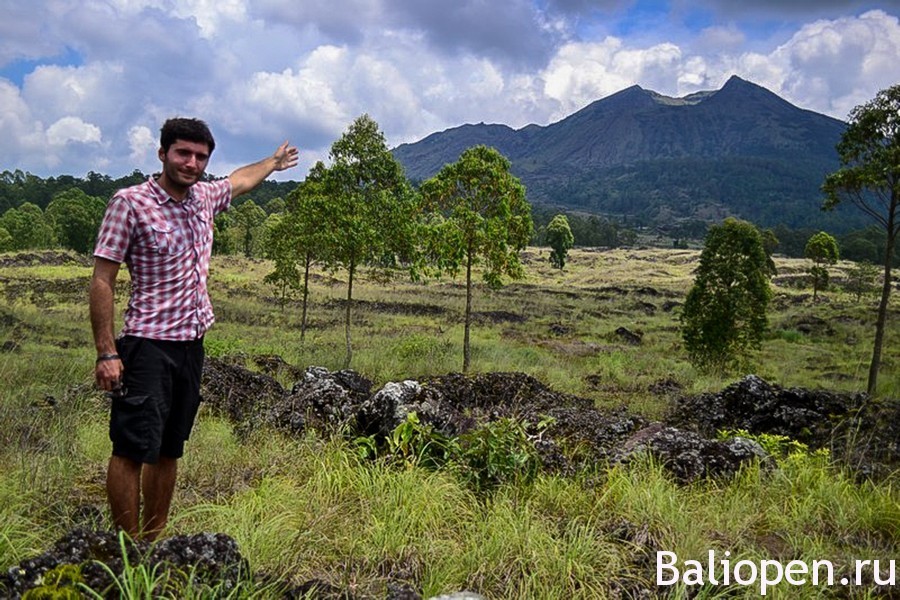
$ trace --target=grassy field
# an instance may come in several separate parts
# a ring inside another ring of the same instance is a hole
[[[654,550],[672,550],[681,558],[705,559],[708,550],[730,551],[732,560],[833,560],[839,573],[847,573],[853,559],[897,559],[900,539],[900,495],[895,481],[863,484],[832,466],[826,456],[799,452],[783,458],[775,471],[749,467],[733,480],[679,486],[652,462],[597,470],[574,478],[545,477],[478,495],[452,473],[362,460],[348,441],[310,436],[294,439],[266,431],[241,440],[225,422],[202,410],[182,467],[169,534],[219,530],[234,537],[253,568],[296,583],[316,578],[347,588],[361,598],[384,598],[387,581],[408,581],[426,597],[466,588],[493,598],[632,598],[648,588],[655,596]],[[719,390],[738,378],[697,374],[682,350],[677,317],[700,253],[695,250],[631,249],[574,251],[564,272],[550,268],[546,249],[530,248],[524,254],[527,278],[493,292],[480,285],[475,294],[472,365],[475,372],[522,371],[555,389],[592,399],[598,407],[624,407],[650,417],[662,416],[672,398],[648,392],[655,382],[674,381],[685,394]],[[105,398],[92,388],[93,348],[87,314],[88,259],[71,256],[29,266],[10,254],[0,258],[0,421],[0,569],[42,551],[77,522],[105,528],[105,467],[109,452]],[[774,384],[856,392],[865,390],[877,299],[874,294],[859,301],[838,287],[851,265],[842,262],[832,269],[833,287],[814,301],[802,278],[807,261],[779,259],[769,334],[757,359],[756,374]],[[218,321],[206,337],[209,356],[229,356],[251,368],[255,355],[277,355],[293,366],[340,369],[344,361],[343,274],[316,271],[310,296],[309,330],[301,343],[299,300],[280,301],[274,289],[261,282],[272,266],[265,262],[215,256],[209,286]],[[460,280],[378,282],[364,279],[354,290],[352,367],[377,383],[449,373],[461,369],[465,288]],[[893,295],[878,394],[900,398],[900,300]],[[877,597],[872,588],[780,585],[767,591],[775,598]],[[674,598],[758,596],[759,587],[679,585],[663,590]],[[616,331],[622,327],[641,337],[639,345],[627,344]],[[120,311],[127,295],[120,286]]]

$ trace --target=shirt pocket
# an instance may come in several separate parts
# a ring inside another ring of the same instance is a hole
[[[213,223],[211,222],[212,216],[203,211],[199,211],[195,216],[194,224],[195,226],[195,233],[197,241],[197,245],[200,250],[204,250],[211,245],[213,236]]]
[[[178,254],[184,251],[186,247],[185,237],[175,226],[167,222],[160,221],[150,223],[151,234],[150,239],[151,245],[159,254],[168,255]]]

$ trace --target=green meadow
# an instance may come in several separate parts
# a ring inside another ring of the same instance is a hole
[[[615,467],[599,464],[590,472],[570,477],[542,474],[532,480],[510,482],[486,493],[474,489],[453,470],[431,470],[413,460],[399,462],[362,458],[352,440],[309,433],[293,438],[268,429],[239,437],[228,422],[202,408],[181,468],[168,535],[212,531],[232,535],[253,570],[296,585],[315,578],[349,590],[355,598],[384,598],[390,581],[406,581],[425,598],[468,588],[489,598],[546,599],[669,597],[676,598],[757,597],[759,586],[720,585],[656,587],[655,552],[668,549],[683,559],[705,559],[709,550],[730,553],[731,560],[832,561],[838,574],[851,573],[854,560],[900,558],[900,493],[896,477],[870,483],[839,467],[827,455],[796,448],[780,456],[774,469],[750,464],[733,478],[680,485],[651,460]],[[546,248],[528,248],[523,254],[526,278],[493,291],[480,284],[474,294],[472,372],[525,372],[557,391],[590,398],[598,408],[620,408],[658,419],[672,407],[673,393],[656,393],[654,383],[667,382],[684,395],[719,391],[744,374],[702,375],[691,366],[681,345],[678,315],[698,262],[699,250],[653,249],[573,250],[564,271],[551,268]],[[0,570],[45,550],[75,525],[108,528],[104,483],[108,451],[106,398],[92,387],[94,352],[86,304],[91,261],[73,254],[46,253],[31,263],[15,253],[0,256]],[[874,292],[859,299],[841,288],[853,264],[843,261],[831,268],[831,287],[814,302],[804,274],[809,261],[778,258],[768,335],[755,361],[755,374],[776,385],[858,393],[865,390],[878,297]],[[313,270],[306,336],[300,340],[300,294],[285,298],[262,280],[273,267],[268,261],[216,256],[211,266],[210,291],[218,320],[206,338],[207,353],[255,369],[254,357],[276,355],[299,370],[314,365],[338,371],[344,363],[345,273]],[[354,288],[352,315],[353,368],[379,386],[387,382],[446,374],[461,370],[465,288],[462,279],[378,281],[364,273]],[[893,294],[877,396],[900,398],[900,300]],[[781,585],[766,590],[774,598],[877,597],[886,593],[871,586]],[[279,597],[276,588],[249,583],[231,597]],[[119,278],[119,320],[127,295],[127,276]],[[286,388],[293,384],[286,370],[276,376]],[[134,597],[157,597],[135,584]],[[620,327],[640,338],[628,344]],[[218,597],[214,591],[199,591],[195,597]]]

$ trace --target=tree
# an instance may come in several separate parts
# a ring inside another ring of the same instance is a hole
[[[721,225],[711,227],[706,238],[694,284],[688,293],[681,317],[684,344],[692,363],[704,370],[726,370],[743,368],[747,365],[749,352],[759,348],[767,325],[766,311],[772,294],[769,282],[770,272],[760,233],[754,225],[728,217]]]
[[[845,289],[849,292],[855,294],[857,303],[861,301],[863,295],[871,293],[875,286],[874,282],[878,275],[878,267],[868,261],[856,262],[853,267],[847,272],[848,280]]]
[[[0,218],[0,227],[4,228],[12,238],[14,250],[51,248],[56,244],[53,229],[46,220],[42,211],[37,205],[27,202],[16,208],[8,209]]]
[[[254,242],[259,234],[260,228],[266,220],[266,212],[251,199],[235,207],[230,211],[231,215],[231,229],[237,232],[245,257],[249,258],[252,254]]]
[[[282,307],[289,289],[302,289],[302,309],[300,339],[304,341],[307,321],[310,270],[314,260],[325,255],[321,236],[324,229],[320,226],[327,217],[328,205],[316,176],[312,176],[302,183],[289,194],[285,206],[285,213],[273,214],[268,218],[273,221],[266,245],[266,257],[274,260],[275,270],[264,277],[267,282],[281,286],[282,296]]]
[[[550,260],[551,264],[561,270],[564,268],[566,262],[568,250],[572,248],[574,244],[574,237],[570,228],[567,217],[563,214],[558,214],[552,219],[547,227],[547,244],[551,247]]]
[[[212,250],[214,254],[222,254],[227,255],[234,254],[237,250],[231,231],[233,220],[233,216],[229,213],[232,211],[225,211],[216,216],[214,220],[214,226],[213,245]]]
[[[98,230],[104,215],[106,204],[104,200],[98,197],[90,196],[78,188],[71,188],[55,195],[44,213],[45,218],[53,229],[58,243],[64,247],[83,253],[88,253],[92,251]]]
[[[825,232],[819,232],[812,236],[808,241],[805,248],[805,257],[813,261],[813,265],[809,270],[813,282],[814,294],[814,299],[817,299],[817,290],[827,288],[829,280],[828,265],[835,265],[839,259],[839,251],[837,243],[834,237]]]
[[[846,199],[881,226],[887,234],[883,257],[884,275],[881,299],[878,311],[872,357],[868,375],[867,390],[870,395],[875,395],[885,333],[892,282],[891,273],[895,246],[900,228],[900,129],[900,83],[879,92],[873,100],[856,107],[851,111],[848,124],[837,147],[841,168],[826,177],[822,187],[825,197],[823,209],[832,209]]]
[[[467,372],[470,365],[470,334],[472,299],[472,268],[483,261],[484,265],[483,278],[490,287],[500,287],[503,274],[517,280],[525,275],[518,254],[527,244],[533,232],[533,224],[524,186],[510,172],[510,161],[494,149],[481,145],[467,149],[457,162],[443,167],[436,176],[423,183],[421,190],[425,207],[432,212],[426,235],[427,255],[440,272],[446,271],[455,276],[461,267],[465,266],[466,280],[466,298],[463,355],[463,372]]]
[[[0,252],[5,252],[13,249],[13,241],[12,237],[6,229],[0,226]]]
[[[331,269],[345,269],[348,275],[345,321],[346,354],[344,367],[349,367],[352,357],[352,345],[350,328],[353,287],[358,268],[367,265],[374,268],[377,274],[387,278],[393,269],[404,264],[415,272],[414,246],[416,237],[417,217],[415,195],[399,163],[390,152],[377,123],[367,115],[362,115],[353,122],[348,129],[332,146],[330,152],[331,166],[327,168],[320,162],[313,167],[307,179],[320,187],[321,193],[327,200],[327,210],[322,214],[320,244],[324,264]]]

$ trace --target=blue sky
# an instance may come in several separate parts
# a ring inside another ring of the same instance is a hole
[[[598,99],[635,84],[673,97],[718,88],[734,73],[769,89],[799,106],[840,118],[887,86],[900,83],[900,0],[669,0],[503,0],[303,0],[0,0],[0,137],[0,170],[20,169],[42,176],[65,174],[81,176],[92,170],[116,176],[157,169],[158,126],[170,115],[193,115],[208,120],[219,143],[209,170],[220,175],[270,153],[284,138],[301,147],[301,167],[281,178],[301,179],[316,160],[326,160],[329,147],[358,115],[368,113],[380,124],[390,146],[418,140],[432,132],[471,122],[505,123],[513,127],[554,122]]]

